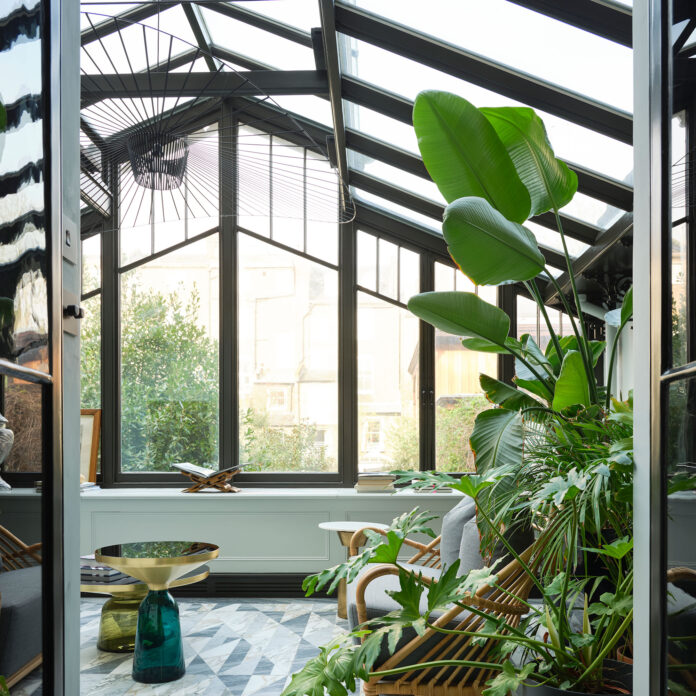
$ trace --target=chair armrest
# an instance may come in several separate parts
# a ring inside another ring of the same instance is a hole
[[[416,549],[416,554],[407,561],[412,564],[418,564],[436,568],[440,568],[440,552],[439,547],[441,538],[439,535],[436,539],[426,544],[407,538],[403,540],[404,545],[409,546]],[[351,538],[349,549],[350,556],[357,555],[361,546],[364,545],[364,531],[371,530],[386,536],[386,530],[368,525],[355,532]]]
[[[688,567],[674,567],[667,570],[667,582],[673,582],[683,580],[689,580],[693,581],[696,580],[696,570]]]

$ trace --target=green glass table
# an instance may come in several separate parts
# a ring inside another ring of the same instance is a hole
[[[143,683],[161,683],[173,681],[182,677],[185,671],[178,605],[168,590],[174,582],[218,556],[220,550],[216,545],[204,542],[177,541],[137,542],[102,547],[94,552],[96,563],[107,565],[135,578],[148,586],[148,592],[139,604],[132,674],[134,680]]]
[[[107,577],[102,578],[96,577],[80,584],[80,593],[107,594],[111,596],[102,606],[97,645],[98,649],[107,652],[134,652],[136,632],[139,605],[148,593],[148,585],[130,576],[120,576],[117,581],[112,581]],[[193,584],[206,579],[209,574],[209,566],[202,566],[173,581],[169,588],[173,588]]]

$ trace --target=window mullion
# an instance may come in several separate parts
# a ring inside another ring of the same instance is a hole
[[[237,151],[238,123],[234,115],[235,110],[230,101],[223,102],[219,132],[219,227],[220,271],[219,275],[220,291],[219,316],[220,326],[220,361],[219,468],[224,469],[235,465],[239,458],[238,369],[238,322],[237,243],[238,233],[237,226],[238,182]]]
[[[419,411],[420,447],[419,466],[420,470],[432,470],[436,468],[435,453],[436,440],[435,431],[436,426],[435,409],[435,331],[433,326],[423,321],[419,321],[419,390],[420,398]],[[432,256],[421,252],[420,261],[420,292],[428,292],[434,290],[434,260]]]

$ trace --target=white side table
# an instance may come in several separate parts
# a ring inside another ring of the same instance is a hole
[[[319,523],[319,528],[337,533],[341,544],[347,549],[347,557],[350,557],[350,542],[355,532],[366,527],[373,527],[386,530],[389,526],[381,523],[340,520],[338,521],[330,521]],[[338,607],[337,614],[339,618],[347,619],[346,584],[345,579],[340,579],[338,587]],[[359,547],[365,544],[366,540],[363,534],[362,539],[359,539],[357,545]]]

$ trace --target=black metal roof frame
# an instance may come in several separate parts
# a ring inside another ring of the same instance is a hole
[[[413,30],[339,0],[320,0],[321,31],[306,32],[232,3],[188,2],[170,1],[166,6],[181,5],[209,70],[217,70],[217,59],[225,60],[255,73],[252,81],[275,94],[312,94],[329,100],[332,106],[333,130],[293,113],[298,122],[320,143],[332,137],[341,177],[351,185],[436,220],[441,219],[442,205],[348,166],[348,149],[429,180],[420,156],[346,126],[343,120],[343,99],[411,125],[412,101],[354,77],[342,75],[337,47],[339,33],[367,42],[596,131],[626,144],[632,142],[632,118],[629,114]],[[227,16],[314,50],[317,71],[283,71],[214,44],[200,7]],[[541,0],[508,0],[626,46],[631,46],[631,10],[608,0],[578,0],[570,4]],[[443,239],[424,226],[362,202],[357,202],[357,221],[371,227],[385,229],[438,255],[447,254]],[[562,214],[565,234],[592,246],[574,262],[580,272],[588,269],[596,258],[602,256],[630,230],[630,212],[606,230]],[[626,211],[632,210],[632,186],[570,162],[567,164],[578,174],[579,192]],[[165,3],[152,2],[137,6],[116,16],[134,23],[155,15]],[[106,21],[81,32],[82,45],[102,38],[115,31],[115,22]],[[563,268],[563,257],[553,249],[542,248],[548,263]],[[555,230],[553,215],[545,213],[533,221]],[[271,106],[245,99],[248,108],[259,109],[267,117]],[[197,56],[194,50],[176,58],[178,66],[185,65]],[[99,147],[99,136],[83,126],[83,132]],[[83,79],[83,98],[90,92],[90,82]],[[222,84],[218,94],[211,96],[211,106],[225,92]],[[93,228],[96,218],[89,212],[84,215]],[[201,120],[200,114],[192,114],[192,122]],[[102,79],[99,86],[101,90],[110,83]],[[555,300],[549,290],[548,301]]]

